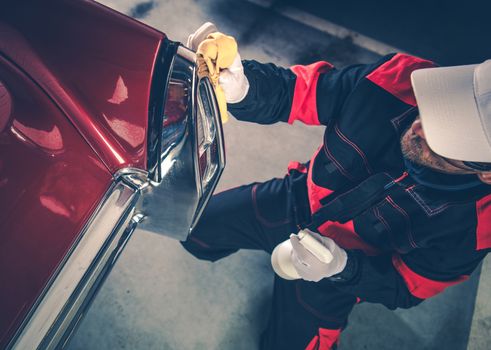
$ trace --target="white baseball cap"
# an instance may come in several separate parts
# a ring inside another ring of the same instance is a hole
[[[427,143],[434,152],[447,158],[472,162],[486,162],[491,163],[491,59],[480,64],[448,67],[429,68],[417,70],[412,73],[411,79]]]

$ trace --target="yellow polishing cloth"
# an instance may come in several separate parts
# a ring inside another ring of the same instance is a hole
[[[223,90],[219,84],[219,79],[220,71],[229,67],[233,62],[238,52],[237,44],[234,38],[223,34],[219,32],[214,32],[216,33],[209,34],[205,40],[200,43],[197,50],[197,55],[198,75],[200,78],[207,77],[210,79],[215,91],[219,107],[221,118],[223,123],[226,123],[228,119],[226,98]]]

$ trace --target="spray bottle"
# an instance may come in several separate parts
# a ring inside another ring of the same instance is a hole
[[[292,258],[293,248],[290,239],[288,239],[276,246],[271,255],[271,261],[273,269],[277,275],[287,280],[293,280],[301,278],[294,266],[292,261],[293,257]],[[301,230],[297,235],[299,239],[299,243],[304,247],[318,259],[327,264],[333,260],[333,256],[328,249],[305,230]]]

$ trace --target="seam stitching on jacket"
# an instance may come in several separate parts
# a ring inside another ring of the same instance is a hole
[[[419,248],[414,239],[411,229],[411,224],[409,216],[406,211],[397,205],[390,196],[386,196],[387,200],[391,205],[393,207],[403,215],[408,226],[407,227],[406,231],[408,235],[408,239],[410,244],[413,248]]]
[[[287,218],[281,221],[271,221],[261,216],[257,203],[257,196],[256,194],[258,185],[257,184],[252,187],[252,200],[255,214],[256,218],[260,223],[269,228],[279,227],[280,226],[285,225],[291,222],[292,221],[288,218]]]
[[[453,205],[456,205],[465,203],[464,201],[460,202],[447,202],[442,204],[436,208],[433,209],[426,204],[426,203],[412,188],[408,188],[406,191],[423,209],[429,218],[430,217],[431,217],[438,214],[442,212],[449,207]]]
[[[372,174],[373,172],[366,156],[364,153],[357,145],[341,132],[337,124],[333,127],[336,133],[341,139],[343,141],[349,145],[359,154],[363,161],[368,174]]]
[[[355,182],[354,181],[354,177],[349,174],[346,170],[337,160],[331,153],[328,148],[326,142],[323,142],[323,151],[324,149],[326,155],[333,163],[340,172],[351,181]]]
[[[391,122],[396,131],[399,131],[400,125],[401,122],[410,114],[417,108],[415,107],[413,107],[408,110],[404,112],[398,116],[392,119],[391,118]]]
[[[323,320],[331,322],[340,323],[342,322],[342,320],[336,317],[326,315],[322,313],[317,310],[312,306],[306,303],[301,296],[300,290],[299,288],[299,284],[297,283],[295,287],[297,300],[304,308],[305,309],[317,317]]]

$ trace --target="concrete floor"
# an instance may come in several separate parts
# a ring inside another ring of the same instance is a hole
[[[184,251],[178,243],[165,237],[137,230],[91,307],[68,348],[72,350],[83,349],[140,349],[191,350],[195,349],[256,350],[259,335],[267,320],[273,277],[268,256],[263,252],[243,251],[216,263],[198,261]],[[104,4],[131,15],[167,33],[171,39],[182,41],[204,21],[214,21],[221,31],[237,36],[242,57],[274,62],[286,66],[326,58],[338,66],[375,60],[377,55],[352,45],[348,40],[339,40],[244,1],[209,0],[151,1],[142,3],[136,0],[103,0]],[[356,307],[350,318],[350,325],[343,335],[341,349],[439,349],[460,350],[466,348],[473,311],[478,275],[474,275],[470,281],[455,287],[413,309],[391,312],[378,305],[363,304]],[[284,175],[289,160],[306,161],[322,140],[323,128],[300,125],[259,126],[232,120],[224,126],[228,164],[217,190]]]
[[[489,292],[491,289],[491,257],[489,254],[482,264],[481,274],[479,282],[478,292],[476,298],[474,312],[467,350],[478,350],[491,348],[491,304],[489,301]]]

